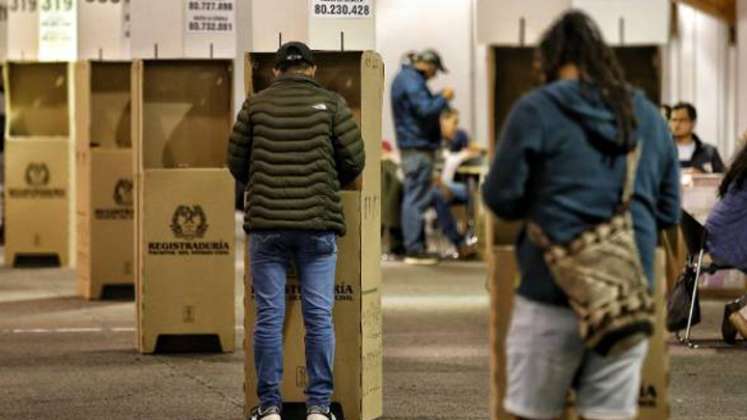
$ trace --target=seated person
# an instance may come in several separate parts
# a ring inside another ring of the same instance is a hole
[[[697,121],[697,113],[696,109],[692,104],[681,102],[672,107],[670,119],[670,128],[678,149],[680,165],[683,169],[683,173],[723,173],[725,168],[717,148],[702,141],[694,131]]]
[[[444,140],[445,160],[442,172],[434,181],[433,198],[433,205],[436,211],[439,226],[451,243],[456,247],[460,258],[468,258],[476,253],[476,244],[473,238],[468,238],[466,234],[459,232],[451,207],[452,204],[466,204],[469,199],[469,191],[466,184],[453,181],[456,170],[461,163],[472,158],[479,157],[480,153],[479,149],[470,146],[469,137],[464,130],[459,129],[459,112],[453,109],[446,109],[440,117],[442,136]]]
[[[384,140],[382,144],[381,177],[381,194],[382,214],[381,218],[382,230],[382,235],[385,240],[384,256],[386,259],[399,260],[405,256],[405,252],[401,222],[401,207],[403,195],[403,185],[402,181],[403,175],[399,164],[399,160],[394,151],[391,142]]]
[[[719,265],[733,267],[747,274],[747,146],[743,146],[741,150],[728,170],[719,189],[720,200],[712,210],[709,216],[705,227],[708,233],[707,248],[714,261]],[[725,341],[733,342],[735,338],[737,329],[743,337],[747,337],[747,320],[739,312],[747,303],[747,295],[727,305],[724,312],[724,321],[722,325],[722,331]]]

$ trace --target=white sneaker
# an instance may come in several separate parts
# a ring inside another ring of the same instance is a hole
[[[252,411],[250,415],[249,420],[282,420],[280,414],[280,410],[276,407],[270,407],[262,411],[260,407],[255,407]]]
[[[311,407],[308,411],[307,420],[336,420],[336,418],[332,412],[327,409],[326,411],[318,407]]]

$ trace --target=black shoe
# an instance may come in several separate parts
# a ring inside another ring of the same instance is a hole
[[[405,264],[414,265],[428,266],[437,265],[440,261],[440,257],[434,254],[426,253],[408,253],[404,260]]]
[[[741,299],[730,302],[726,304],[724,310],[724,314],[721,327],[722,335],[724,341],[729,344],[735,344],[738,331],[730,321],[730,318],[732,314],[739,311],[743,307]]]

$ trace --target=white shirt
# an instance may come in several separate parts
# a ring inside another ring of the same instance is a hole
[[[679,158],[680,161],[688,161],[692,160],[696,147],[696,143],[693,142],[687,145],[682,145],[678,144],[677,146]]]

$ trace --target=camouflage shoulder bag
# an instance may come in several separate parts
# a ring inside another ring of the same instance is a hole
[[[638,147],[628,154],[626,175],[621,204],[611,219],[584,232],[567,244],[553,244],[537,224],[530,222],[528,226],[528,234],[533,243],[543,250],[546,263],[559,287],[564,291],[579,321],[579,332],[587,347],[602,355],[615,355],[633,347],[652,334],[654,319],[654,302],[646,280],[635,239],[632,217],[629,208],[633,194],[640,151]]]

